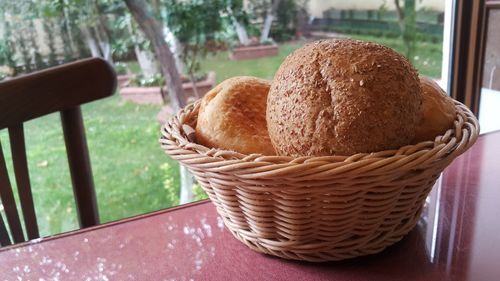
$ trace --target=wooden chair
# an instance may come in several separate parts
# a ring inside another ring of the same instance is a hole
[[[25,146],[23,122],[55,112],[60,112],[67,154],[80,227],[89,227],[99,223],[99,219],[95,195],[93,180],[80,105],[112,95],[116,87],[116,76],[112,68],[105,60],[95,58],[78,61],[9,80],[0,83],[0,130],[8,128],[14,171],[27,238],[31,240],[39,237],[38,226],[31,191]],[[0,143],[0,195],[13,242],[17,243],[26,241],[24,235],[8,175],[4,156]],[[0,214],[0,247],[11,244],[6,225]]]

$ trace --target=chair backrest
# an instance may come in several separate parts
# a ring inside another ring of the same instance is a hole
[[[56,112],[60,113],[70,172],[76,204],[80,227],[88,227],[98,224],[99,220],[92,175],[80,105],[112,95],[116,88],[116,76],[113,69],[106,61],[96,58],[91,58],[52,68],[5,81],[0,83],[0,130],[8,129],[13,165],[26,232],[28,239],[34,239],[39,237],[38,226],[32,197],[25,145],[23,123],[32,119]],[[0,195],[13,243],[26,241],[17,210],[2,148],[0,142]],[[8,245],[12,243],[2,216],[0,214],[0,246]]]

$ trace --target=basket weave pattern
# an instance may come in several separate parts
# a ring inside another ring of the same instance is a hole
[[[200,103],[188,105],[162,127],[161,147],[173,158],[185,165],[194,175],[216,207],[225,224],[235,237],[254,250],[289,259],[316,261],[340,260],[379,252],[388,246],[398,241],[412,229],[418,221],[424,200],[442,171],[455,158],[467,150],[477,139],[479,132],[477,120],[469,110],[459,102],[455,102],[457,115],[454,127],[434,140],[403,147],[397,150],[390,150],[367,154],[363,153],[347,156],[304,157],[296,158],[280,156],[263,156],[259,154],[246,155],[235,152],[205,147],[194,142],[193,133]]]

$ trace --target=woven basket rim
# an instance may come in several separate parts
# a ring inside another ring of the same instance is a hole
[[[162,148],[173,158],[190,167],[198,167],[209,170],[215,169],[219,172],[234,170],[249,169],[258,174],[260,170],[267,170],[262,167],[272,165],[274,169],[286,169],[292,166],[298,171],[302,168],[309,168],[320,163],[322,166],[330,164],[331,168],[338,168],[342,166],[349,166],[353,168],[365,165],[377,166],[394,164],[398,169],[406,166],[410,169],[422,168],[432,162],[442,160],[448,163],[471,147],[477,139],[479,134],[479,124],[472,112],[463,104],[454,100],[455,107],[457,112],[453,127],[448,130],[442,135],[438,136],[432,141],[426,141],[404,146],[398,149],[381,151],[369,153],[359,153],[348,156],[305,156],[301,157],[279,156],[268,156],[260,154],[244,154],[233,151],[215,148],[210,148],[194,142],[194,132],[200,101],[199,100],[181,109],[162,126],[160,142]]]

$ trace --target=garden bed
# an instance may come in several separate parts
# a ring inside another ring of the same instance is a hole
[[[242,46],[231,49],[233,50],[229,54],[229,58],[232,60],[243,60],[260,58],[265,57],[269,57],[278,55],[278,45],[274,44],[269,45],[265,45],[247,46]]]
[[[122,99],[133,102],[139,104],[162,104],[161,87],[148,87],[128,86],[120,89],[119,92]],[[206,78],[200,81],[196,82],[196,87],[201,99],[207,92],[215,86],[216,76],[215,72],[209,72],[206,77]],[[190,81],[182,84],[184,92],[185,98],[188,102],[197,99],[197,98],[194,92],[193,85]],[[166,91],[166,87],[162,90]]]

